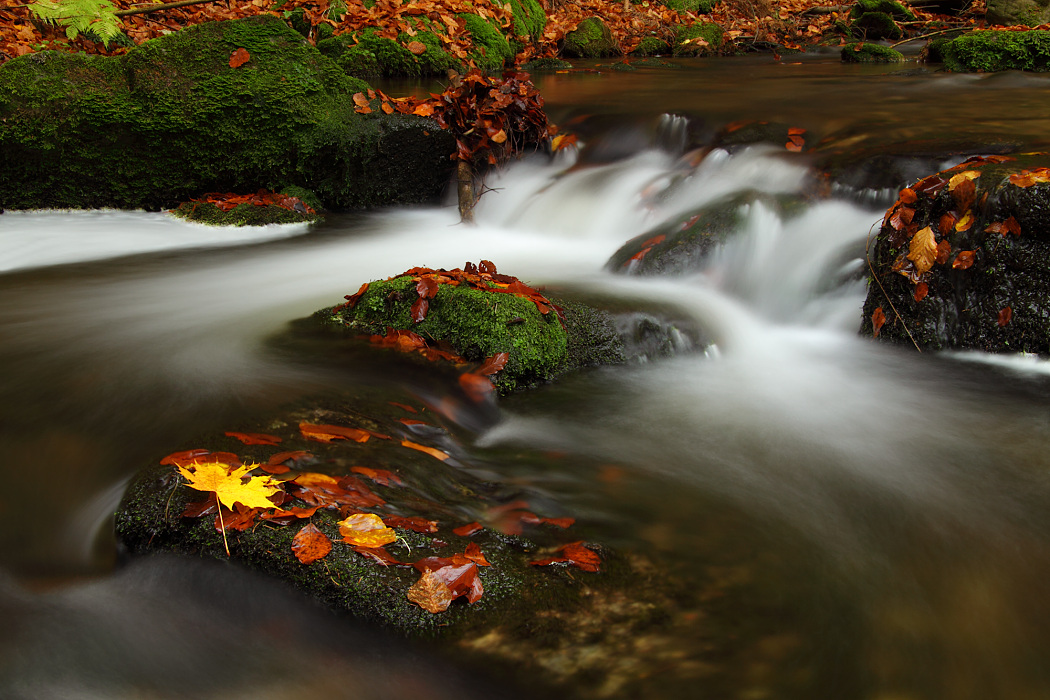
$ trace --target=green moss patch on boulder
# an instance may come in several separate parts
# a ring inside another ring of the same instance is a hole
[[[671,47],[669,43],[658,37],[652,36],[647,36],[642,38],[639,44],[630,54],[644,57],[669,54],[671,51]]]
[[[600,19],[596,17],[588,17],[579,23],[575,29],[565,35],[562,51],[566,56],[582,58],[600,58],[612,56],[619,53],[619,47],[608,26]]]
[[[844,45],[841,51],[841,60],[846,63],[902,63],[905,59],[902,53],[886,46],[865,42],[857,42]]]
[[[419,31],[413,36],[403,33],[395,40],[380,36],[372,29],[366,29],[361,32],[336,36],[317,43],[318,50],[337,62],[349,76],[367,80],[388,77],[419,77],[445,74],[449,69],[462,70],[462,63],[442,48],[440,38],[432,31]],[[417,55],[408,49],[408,44],[417,42],[425,47],[425,51]]]
[[[469,55],[479,69],[490,71],[499,71],[514,57],[514,51],[494,20],[489,20],[473,14],[462,14],[458,16],[465,24],[466,30],[471,36],[475,49]]]
[[[509,0],[513,16],[511,29],[514,36],[534,41],[540,39],[547,22],[547,17],[542,5],[536,0]]]
[[[555,58],[545,57],[543,58],[534,59],[522,64],[521,69],[527,72],[567,70],[573,67],[570,62]]]
[[[710,22],[696,22],[690,25],[681,25],[676,31],[673,52],[674,56],[702,56],[716,53],[721,48],[724,31],[718,24]]]
[[[348,76],[276,17],[260,16],[242,20],[206,23],[146,42],[118,58],[42,52],[13,59],[0,67],[0,158],[6,165],[0,173],[0,208],[168,208],[209,191],[251,191],[294,185],[313,190],[328,208],[357,208],[434,200],[447,185],[454,139],[429,120],[402,115],[356,114],[351,96],[369,86]],[[235,49],[246,49],[251,59],[234,69],[228,64]]]
[[[888,342],[930,350],[975,349],[991,352],[1024,352],[1050,355],[1050,206],[1050,163],[1044,153],[1009,157],[973,158],[955,167],[923,179],[907,188],[886,216],[869,255],[872,270],[862,323],[861,333]]]
[[[955,38],[940,47],[945,69],[955,72],[994,72],[1012,70],[1043,72],[1050,70],[1050,30],[1036,30],[1016,32],[987,30],[972,32]]]

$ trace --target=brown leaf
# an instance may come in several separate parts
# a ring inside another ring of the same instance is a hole
[[[413,54],[416,55],[420,55],[426,52],[427,48],[426,45],[419,41],[410,41],[406,48]]]
[[[921,282],[916,285],[914,294],[914,298],[916,302],[920,302],[927,296],[928,292],[928,286],[926,282]]]
[[[968,269],[974,264],[975,258],[975,251],[960,251],[951,265],[953,269]]]
[[[377,483],[384,486],[388,486],[392,483],[399,486],[403,485],[403,482],[399,476],[388,470],[354,466],[351,471],[365,476]]]
[[[245,48],[237,48],[232,54],[229,60],[229,64],[231,68],[237,68],[247,63],[250,59],[250,54]]]
[[[453,599],[453,595],[442,579],[430,570],[425,570],[419,580],[408,589],[407,598],[428,612],[435,614],[447,610]]]
[[[292,544],[292,550],[298,560],[303,564],[310,564],[327,556],[332,550],[331,540],[312,523],[308,523],[294,536]]]
[[[873,329],[873,337],[878,337],[881,329],[886,321],[886,317],[882,307],[877,307],[874,311],[871,317]]]
[[[355,428],[331,425],[318,425],[301,422],[299,426],[301,434],[308,439],[325,443],[330,443],[335,440],[350,440],[360,443],[366,442],[371,435],[368,431]]]
[[[938,264],[945,264],[950,257],[951,249],[950,243],[946,240],[942,240],[938,243],[935,261]]]
[[[561,556],[547,558],[530,562],[531,565],[540,566],[566,562],[584,571],[593,572],[599,571],[601,559],[597,554],[585,546],[582,541],[566,544],[558,550]]]
[[[1012,319],[1012,308],[1008,306],[1001,309],[998,313],[998,323],[999,327],[1004,327],[1009,324]]]
[[[914,234],[910,243],[907,258],[915,264],[916,271],[920,274],[927,272],[932,266],[936,258],[937,246],[932,229],[928,226]]]
[[[484,529],[482,525],[479,522],[475,521],[470,523],[453,529],[453,532],[458,535],[464,537],[468,537]]]
[[[435,533],[438,529],[438,522],[417,516],[407,517],[392,515],[383,518],[383,521],[388,527],[401,529],[405,529],[424,534]]]
[[[273,435],[257,433],[248,433],[232,432],[226,431],[225,435],[236,439],[247,445],[276,445],[282,442],[281,438]]]

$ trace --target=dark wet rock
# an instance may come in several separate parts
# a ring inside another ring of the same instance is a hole
[[[562,53],[568,57],[589,58],[601,58],[619,54],[619,47],[608,26],[600,19],[596,17],[589,17],[578,24],[577,28],[565,35],[562,49]]]
[[[905,60],[903,54],[896,50],[886,46],[866,42],[862,43],[851,43],[844,46],[841,51],[841,58],[843,62],[850,63],[899,63]]]
[[[1032,27],[1040,26],[1050,21],[1050,7],[1045,3],[1038,0],[987,0],[985,17],[988,23],[1009,26],[1016,26],[1020,25]]]
[[[213,512],[198,518],[181,516],[189,504],[202,501],[205,494],[190,488],[173,465],[154,464],[132,480],[116,515],[116,532],[129,557],[161,552],[228,561],[282,580],[325,606],[411,638],[440,640],[440,650],[462,667],[481,669],[546,696],[558,685],[562,697],[604,697],[611,687],[618,694],[666,668],[674,659],[706,652],[677,645],[674,624],[689,624],[685,613],[704,603],[703,587],[692,587],[646,556],[617,552],[590,540],[586,524],[555,524],[522,517],[526,510],[541,517],[570,517],[547,495],[498,481],[512,455],[497,452],[486,457],[463,447],[443,426],[454,404],[443,400],[430,406],[399,391],[379,389],[322,397],[238,429],[280,438],[279,445],[246,445],[222,432],[200,436],[194,443],[178,446],[236,454],[244,463],[266,464],[277,452],[308,451],[309,455],[286,460],[293,470],[280,476],[287,481],[304,473],[330,475],[372,504],[318,509],[314,515],[283,525],[259,519],[243,530],[227,529],[229,558]],[[459,597],[445,612],[429,613],[408,600],[407,591],[421,576],[415,568],[383,565],[341,540],[337,521],[356,510],[436,521],[436,532],[422,533],[397,526],[398,540],[384,549],[404,563],[465,553],[468,545],[476,544],[490,565],[477,567],[484,594],[471,605]],[[291,551],[292,540],[308,521],[334,541],[331,554],[311,564],[301,564]],[[565,563],[535,566],[530,563],[552,555],[563,544],[583,540],[601,559],[599,572],[585,571]],[[328,444],[305,439],[301,424],[350,426],[369,433],[367,442],[342,441]],[[698,673],[710,675],[709,665],[680,670],[677,683],[695,682]],[[361,466],[390,472],[385,484],[362,473]],[[452,530],[478,520],[484,527],[471,535],[458,535]],[[308,504],[295,499],[284,504],[285,509]],[[577,631],[588,629],[585,648]],[[712,590],[725,589],[725,583],[708,584]],[[599,687],[592,683],[595,676],[607,679]]]
[[[546,57],[531,60],[521,65],[522,70],[529,72],[539,72],[548,71],[567,70],[573,67],[571,63],[561,59]]]
[[[869,251],[870,281],[860,333],[888,342],[931,350],[974,349],[991,352],[1024,352],[1050,355],[1050,192],[1050,182],[1044,181],[1046,155],[1034,154],[1003,158],[973,159],[912,184],[891,209]],[[877,335],[874,327],[885,317]]]
[[[742,228],[752,207],[759,204],[785,215],[794,207],[791,199],[749,191],[728,196],[649,231],[629,241],[614,254],[606,266],[610,270],[639,275],[673,275],[694,273],[702,269],[708,256]]]
[[[204,23],[145,43],[115,57],[45,51],[16,58],[0,66],[0,160],[6,164],[0,174],[0,206],[11,208],[169,208],[207,192],[250,192],[296,186],[314,191],[327,208],[350,209],[435,200],[445,188],[452,165],[453,138],[430,120],[399,114],[357,114],[352,96],[369,85],[347,75],[278,18],[265,15],[242,20]],[[251,59],[235,69],[228,64],[235,49],[246,49]]]
[[[764,121],[749,121],[745,122],[735,122],[726,126],[713,137],[711,147],[720,148],[732,152],[738,149],[759,144],[766,144],[785,147],[792,142],[791,136],[796,127],[785,123]],[[805,134],[800,134],[804,140],[800,150],[805,150]]]
[[[994,72],[1012,70],[1043,72],[1050,70],[1050,31],[1036,30],[1018,32],[989,30],[966,33],[938,46],[946,70],[957,72]]]

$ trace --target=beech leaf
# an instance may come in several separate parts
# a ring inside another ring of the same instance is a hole
[[[408,589],[407,598],[428,612],[435,614],[447,610],[453,600],[453,596],[450,590],[443,580],[432,571],[426,570],[422,574],[419,580]]]
[[[231,68],[237,68],[247,63],[250,59],[250,54],[245,48],[237,48],[232,54],[229,60],[229,64]]]
[[[918,273],[922,274],[926,272],[933,266],[937,253],[937,244],[931,227],[927,226],[914,234],[910,243],[907,258],[913,262]]]
[[[352,515],[339,522],[340,533],[344,541],[356,546],[372,548],[382,546],[395,541],[397,536],[393,529],[387,527],[379,516],[374,514],[361,513]]]
[[[331,540],[313,524],[309,523],[302,528],[295,536],[292,543],[292,550],[298,560],[303,564],[310,564],[327,556],[332,550]]]

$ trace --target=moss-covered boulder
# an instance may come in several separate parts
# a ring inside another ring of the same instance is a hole
[[[433,31],[419,31],[413,36],[402,34],[395,40],[378,35],[374,29],[366,29],[359,32],[334,36],[317,43],[318,50],[335,61],[348,75],[366,80],[388,77],[419,77],[445,74],[449,69],[462,70],[463,63],[443,49],[440,39]]]
[[[903,35],[903,31],[897,21],[913,21],[917,18],[910,10],[894,0],[859,0],[851,7],[850,16],[852,23],[849,29],[854,37],[868,41],[888,40],[893,41],[899,40]]]
[[[721,48],[724,31],[718,24],[710,22],[696,22],[692,24],[679,26],[676,30],[674,39],[673,56],[700,56],[716,53]]]
[[[1018,32],[989,30],[967,33],[939,46],[945,69],[956,72],[995,72],[1009,70],[1018,70],[1042,72],[1050,70],[1050,31],[1036,30]]]
[[[865,42],[847,43],[841,50],[841,60],[846,63],[902,63],[905,59],[901,52],[886,46]]]
[[[1012,157],[1000,156],[971,159],[955,167],[923,179],[902,190],[899,200],[888,212],[869,254],[872,275],[864,308],[862,333],[889,342],[926,349],[976,349],[992,352],[1027,352],[1050,356],[1050,171],[1045,153]]]
[[[459,19],[464,22],[466,30],[470,35],[475,48],[468,56],[479,69],[490,71],[498,71],[514,58],[515,52],[495,21],[473,14],[460,14]]]
[[[540,39],[547,22],[547,17],[542,5],[536,0],[509,0],[513,16],[511,28],[511,34],[524,40],[536,41]]]
[[[668,55],[671,51],[671,47],[668,42],[656,36],[644,36],[632,52],[632,55],[645,57],[661,55]]]
[[[619,53],[619,47],[608,26],[600,19],[596,17],[589,17],[580,22],[574,30],[569,32],[565,35],[562,50],[563,54],[570,57],[587,58],[599,58],[612,56]]]
[[[857,0],[852,6],[850,10],[850,15],[851,19],[855,20],[869,13],[880,13],[885,14],[895,20],[904,21],[914,21],[918,18],[911,10],[895,0]]]
[[[719,4],[719,0],[662,0],[661,4],[670,9],[680,12],[690,12],[694,14],[705,14],[710,13],[715,6]]]
[[[1021,26],[1036,27],[1050,22],[1050,6],[1042,0],[987,0],[985,18],[989,24],[1009,26]]]
[[[685,214],[629,241],[612,256],[606,266],[610,271],[639,275],[673,275],[694,273],[701,270],[710,253],[744,228],[749,213],[754,206],[764,206],[782,216],[788,216],[798,208],[797,201],[752,191],[733,194]]]
[[[276,17],[259,16],[244,20],[204,23],[145,43],[116,58],[40,51],[0,65],[0,158],[6,166],[0,172],[0,208],[168,208],[206,192],[274,190],[291,184],[314,191],[327,208],[358,208],[431,200],[440,195],[448,180],[453,139],[431,121],[403,115],[357,114],[352,96],[368,85],[352,78]],[[239,49],[246,62],[230,61]]]

